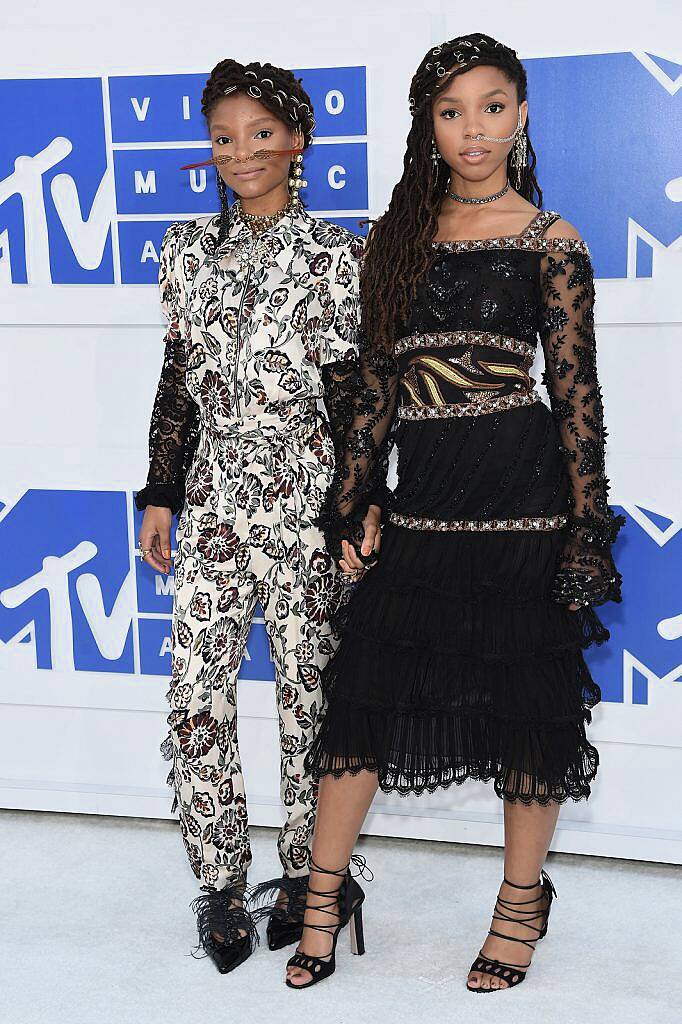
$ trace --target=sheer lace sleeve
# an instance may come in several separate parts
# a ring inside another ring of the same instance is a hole
[[[347,539],[359,549],[363,536],[362,521],[370,504],[377,504],[383,509],[390,505],[390,492],[386,484],[397,400],[398,375],[395,360],[385,352],[371,350],[361,330],[358,339],[358,353],[355,358],[328,364],[322,368],[326,407],[334,440],[337,464],[319,521],[330,553],[336,561],[341,557],[341,540]]]
[[[168,321],[163,362],[152,413],[149,436],[149,453],[150,463],[146,486],[135,497],[137,508],[141,510],[150,505],[170,508],[173,513],[179,512],[184,502],[185,479],[197,445],[198,423],[198,410],[186,387],[186,347],[181,333],[177,283],[175,269],[179,246],[179,236],[184,224],[175,222],[165,233],[161,249],[159,271],[159,284],[162,309]]]
[[[542,261],[543,305],[541,335],[545,356],[544,382],[548,389],[552,412],[559,431],[571,489],[569,522],[566,543],[556,576],[554,596],[559,602],[597,605],[609,600],[620,601],[621,578],[612,561],[611,547],[624,520],[622,516],[615,517],[608,505],[608,481],[605,470],[605,437],[602,397],[597,374],[594,326],[594,287],[592,267],[585,243],[578,239],[569,238],[558,243],[556,239],[547,239],[548,251]]]

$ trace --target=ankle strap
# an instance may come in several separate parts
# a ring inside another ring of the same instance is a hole
[[[345,878],[348,873],[353,877],[361,877],[367,881],[372,881],[374,877],[373,873],[366,863],[366,859],[361,855],[353,854],[349,862],[344,868],[336,870],[323,868],[317,864],[311,856],[310,863],[311,869],[321,874],[342,878]],[[356,875],[353,874],[351,865],[357,868]]]
[[[324,868],[317,864],[311,856],[310,863],[311,871],[313,870],[321,874],[344,878],[349,868],[349,863],[341,869],[335,870]]]
[[[543,869],[537,882],[529,885],[522,885],[511,882],[504,874],[503,879],[505,884],[512,888],[525,891],[529,891],[538,887],[542,887],[545,891],[550,890],[553,896],[556,896],[556,891],[550,877]]]
[[[503,878],[504,883],[512,888],[523,890],[531,890],[538,887],[542,884],[541,879],[536,882],[529,885],[521,885],[514,883],[507,879],[506,874]]]

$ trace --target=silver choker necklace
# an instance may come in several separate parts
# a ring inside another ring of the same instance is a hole
[[[509,191],[510,185],[508,180],[503,189],[491,195],[480,197],[465,197],[448,190],[446,194],[448,198],[459,203],[469,205],[480,205],[492,202],[504,196]]]

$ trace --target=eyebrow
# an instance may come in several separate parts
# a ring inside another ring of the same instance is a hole
[[[503,88],[497,88],[487,93],[483,94],[482,99],[486,99],[498,94],[508,96],[508,94]],[[461,101],[459,97],[444,95],[446,96],[439,97],[436,102],[459,102]]]

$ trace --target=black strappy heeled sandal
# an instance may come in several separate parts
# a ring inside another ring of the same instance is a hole
[[[323,957],[310,956],[298,949],[288,962],[286,967],[298,967],[311,973],[311,980],[301,984],[294,984],[287,977],[286,986],[295,989],[304,989],[318,983],[333,974],[335,970],[335,954],[338,937],[343,927],[350,923],[350,938],[351,952],[357,956],[365,953],[362,911],[365,894],[351,872],[350,865],[339,871],[326,870],[311,861],[311,871],[343,879],[339,888],[328,891],[315,890],[308,886],[308,892],[315,896],[328,898],[328,902],[309,907],[334,919],[332,923],[321,925],[304,923],[304,934],[306,928],[323,932],[332,938],[332,947],[330,953]],[[354,854],[350,861],[358,868],[358,876],[370,881],[374,877],[367,867],[364,858]]]
[[[523,944],[533,952],[538,941],[546,936],[551,905],[557,893],[550,878],[543,869],[539,882],[532,885],[517,885],[504,878],[504,883],[511,888],[528,891],[541,886],[542,892],[531,900],[513,901],[502,899],[498,894],[493,915],[493,921],[504,921],[522,925],[532,933],[528,939],[503,934],[491,927],[488,934],[505,940]],[[469,972],[485,973],[504,981],[508,989],[524,982],[530,962],[524,965],[506,963],[488,958],[480,951]],[[467,984],[467,990],[476,993],[485,993],[503,990],[471,985]],[[545,909],[538,909],[537,905],[544,896],[547,901]],[[540,927],[534,923],[539,918],[543,919]],[[533,909],[524,909],[531,904],[535,905]]]

